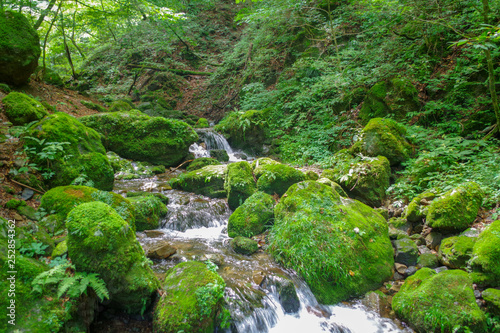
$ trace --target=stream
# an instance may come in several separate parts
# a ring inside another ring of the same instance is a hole
[[[218,271],[226,283],[226,300],[233,322],[232,327],[221,331],[227,333],[301,332],[366,333],[399,332],[414,332],[410,329],[403,327],[398,321],[383,317],[372,309],[380,306],[376,301],[356,300],[335,305],[319,304],[309,288],[293,271],[285,269],[273,261],[267,253],[261,250],[251,256],[237,254],[230,247],[226,227],[231,212],[225,199],[213,199],[191,193],[168,189],[167,182],[170,177],[159,175],[152,178],[129,180],[120,180],[115,182],[115,191],[119,193],[131,191],[145,191],[160,192],[169,198],[168,213],[155,234],[142,232],[137,234],[138,240],[146,250],[155,243],[166,240],[177,249],[177,253],[167,259],[155,260],[152,268],[159,276],[163,275],[172,267],[181,262],[191,260],[204,261],[209,260],[218,265]],[[201,136],[206,146],[195,144],[189,150],[198,156],[209,156],[208,149],[225,149],[230,157],[230,162],[241,160],[221,135],[205,130]],[[292,304],[283,301],[279,291],[280,287],[288,285],[295,289],[299,302]]]

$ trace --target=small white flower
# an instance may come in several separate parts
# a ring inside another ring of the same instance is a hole
[[[355,227],[354,230],[355,233],[358,234],[359,234],[360,231],[358,227]]]

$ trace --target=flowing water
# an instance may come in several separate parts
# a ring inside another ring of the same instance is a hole
[[[116,191],[130,191],[145,190],[161,192],[169,198],[168,214],[161,224],[156,237],[149,237],[144,233],[138,233],[138,239],[145,250],[156,243],[166,240],[177,249],[177,253],[167,259],[155,260],[153,270],[161,276],[178,263],[189,260],[205,261],[210,260],[219,266],[219,273],[227,283],[226,294],[227,305],[234,323],[224,332],[255,333],[268,332],[273,333],[308,332],[360,333],[413,332],[400,326],[396,321],[383,317],[363,305],[361,301],[356,301],[334,305],[325,305],[319,304],[309,288],[293,271],[287,270],[275,263],[266,252],[260,251],[249,257],[235,253],[230,247],[226,230],[227,222],[231,212],[225,199],[212,199],[190,193],[174,190],[165,190],[167,179],[156,178],[116,182]],[[296,292],[297,298],[288,299],[280,292],[284,288],[290,288]],[[224,146],[227,143],[207,143],[207,148]]]

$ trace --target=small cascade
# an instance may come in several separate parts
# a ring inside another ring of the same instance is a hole
[[[210,157],[210,154],[203,146],[196,143],[193,143],[189,148],[189,152],[193,154],[195,158]]]
[[[197,132],[200,138],[206,145],[207,150],[217,149],[226,150],[228,154],[232,154],[233,151],[228,142],[224,136],[209,129],[196,129]]]

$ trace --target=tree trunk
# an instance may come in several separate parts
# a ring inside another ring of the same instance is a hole
[[[52,9],[52,8],[55,4],[57,0],[51,0],[47,7],[40,15],[40,16],[34,25],[33,29],[37,30],[41,25],[42,24],[45,17]]]
[[[495,132],[499,133],[500,129],[500,108],[498,103],[498,99],[496,90],[495,81],[495,76],[493,60],[491,54],[491,52],[488,48],[485,52],[486,54],[487,63],[489,76],[489,88],[493,106],[496,118],[496,128]]]
[[[71,52],[68,45],[65,31],[64,26],[64,20],[63,13],[61,13],[61,30],[63,38],[63,42],[65,50],[66,55],[68,60],[68,62],[71,68],[73,77],[75,80],[78,77],[75,71],[74,66],[71,55]]]
[[[46,47],[49,34],[54,24],[58,17],[58,14],[62,6],[63,0],[61,0],[58,7],[54,17],[48,29],[44,39],[43,48],[43,71],[45,74],[46,66]]]

